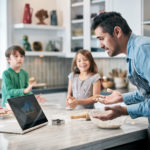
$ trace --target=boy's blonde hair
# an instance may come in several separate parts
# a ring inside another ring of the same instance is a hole
[[[77,62],[76,64],[78,54],[82,54],[84,56],[88,59],[90,63],[89,72],[96,73],[98,72],[98,69],[93,57],[90,51],[82,49],[78,51],[75,56],[72,63],[72,72],[76,73],[74,74],[79,74],[80,72],[78,68],[77,67]]]
[[[6,50],[5,55],[7,58],[10,58],[10,55],[15,55],[16,52],[18,52],[23,56],[25,56],[25,52],[23,48],[17,45],[15,45],[10,47]]]

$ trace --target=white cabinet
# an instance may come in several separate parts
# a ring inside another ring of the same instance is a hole
[[[43,51],[38,52],[34,51],[26,51],[26,55],[29,56],[41,56],[39,57],[48,56],[55,56],[64,57],[65,55],[64,51],[63,42],[64,37],[65,29],[64,27],[55,26],[45,25],[27,24],[23,24],[22,23],[18,24],[15,24],[14,27],[14,32],[13,43],[16,44],[22,45],[24,35],[28,35],[29,41],[32,48],[32,43],[35,41],[40,41],[42,43]],[[57,40],[58,42],[58,38],[61,45],[60,47],[60,51],[59,52],[47,51],[46,52],[46,47],[50,39],[51,40]]]
[[[93,17],[97,14],[106,10],[106,1],[108,0],[68,0],[66,4],[67,7],[67,5],[70,6],[65,8],[67,9],[63,12],[65,13],[68,20],[64,20],[66,21],[65,27],[66,25],[66,35],[67,33],[66,41],[68,41],[66,52],[66,57],[74,57],[75,54],[77,50],[82,49],[86,49],[91,51],[93,56],[98,58],[103,57],[108,57],[107,53],[102,49],[99,48],[100,43],[99,42],[94,34],[93,30],[92,32],[91,30],[92,18]],[[117,57],[122,57],[122,55],[121,55]]]
[[[109,0],[107,7],[107,10],[110,11],[115,11],[120,12],[122,16],[126,19],[129,25],[133,32],[134,33],[138,35],[143,35],[150,36],[150,26],[147,24],[150,24],[150,0],[124,0],[126,1],[120,0]]]

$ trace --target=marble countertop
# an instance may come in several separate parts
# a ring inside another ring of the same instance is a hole
[[[132,142],[146,138],[147,128],[148,124],[146,118],[141,118],[133,120],[128,117],[125,124],[120,127],[122,128],[116,129],[101,129],[94,125],[91,121],[87,121],[84,119],[77,119],[71,120],[70,117],[71,114],[78,114],[84,112],[91,111],[89,110],[71,110],[73,111],[66,110],[59,105],[50,105],[46,104],[41,106],[42,107],[49,121],[48,125],[28,133],[23,135],[12,134],[8,134],[0,133],[0,150],[45,150],[49,149],[53,150],[62,149],[70,149],[75,150],[80,149],[100,149],[104,149]],[[52,125],[51,120],[54,119],[65,119],[65,124],[59,125]],[[15,118],[6,119],[0,120],[0,124],[4,124],[10,121]]]

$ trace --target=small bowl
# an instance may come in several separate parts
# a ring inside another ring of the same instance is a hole
[[[95,115],[97,115],[102,114],[100,115],[105,114],[106,114],[110,111],[99,110],[101,109],[94,109],[96,110],[92,110],[92,112],[90,114],[91,121],[97,126],[101,128],[114,129],[120,128],[122,124],[123,126],[124,122],[125,124],[126,116],[122,116],[114,119],[112,120],[103,121],[97,118],[92,117]]]
[[[113,87],[113,82],[112,81],[108,81],[104,82],[103,80],[102,85],[106,90],[106,88],[110,88]]]

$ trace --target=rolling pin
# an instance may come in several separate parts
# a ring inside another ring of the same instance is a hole
[[[76,115],[71,115],[70,118],[73,119],[85,118],[86,120],[90,120],[90,117],[87,111],[86,113],[84,113]]]

